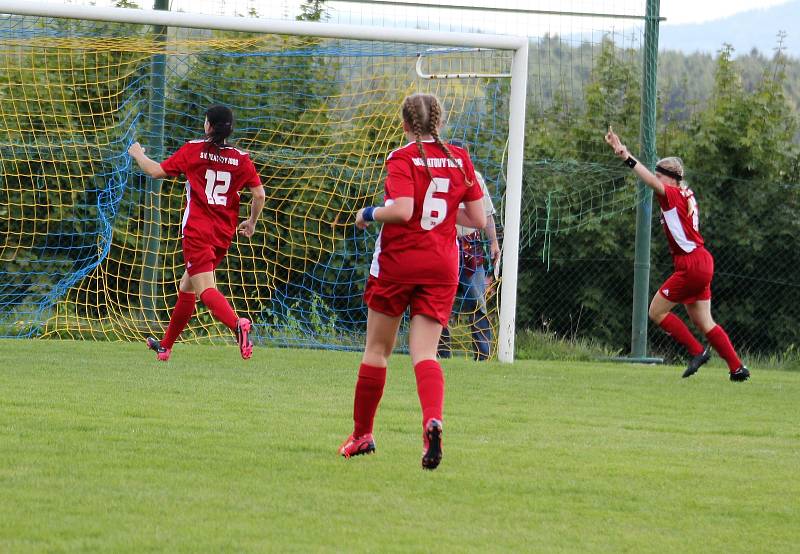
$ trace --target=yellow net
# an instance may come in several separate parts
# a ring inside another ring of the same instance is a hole
[[[361,346],[366,315],[361,297],[377,231],[361,232],[354,227],[355,210],[382,200],[385,155],[404,142],[398,110],[404,96],[415,91],[435,92],[447,110],[445,137],[464,139],[500,210],[505,183],[502,168],[507,130],[508,80],[501,78],[423,79],[416,74],[417,53],[426,74],[499,74],[509,70],[511,54],[506,52],[297,37],[170,29],[165,37],[154,37],[148,27],[16,17],[0,19],[0,159],[4,170],[0,206],[1,236],[0,335],[139,340],[148,335],[161,336],[175,301],[183,264],[179,239],[184,197],[183,181],[151,182],[136,169],[126,151],[135,139],[159,162],[202,131],[205,108],[218,102],[232,107],[237,121],[233,139],[237,146],[250,152],[267,192],[267,202],[254,238],[237,238],[216,274],[219,287],[240,315],[254,321],[256,340],[273,344],[346,348]],[[198,304],[198,313],[181,337],[182,341],[229,341],[233,338]],[[453,319],[453,349],[470,352],[476,303],[456,303],[465,312]],[[490,325],[496,326],[496,282],[487,296]],[[246,193],[242,215],[249,210]]]

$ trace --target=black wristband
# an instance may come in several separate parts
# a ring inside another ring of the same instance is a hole
[[[633,157],[629,156],[628,157],[624,162],[629,168],[634,168],[637,164],[637,162]]]

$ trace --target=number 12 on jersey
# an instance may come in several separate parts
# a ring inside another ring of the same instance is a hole
[[[422,229],[426,230],[430,230],[443,222],[446,217],[448,209],[447,201],[442,198],[434,197],[434,193],[447,193],[449,190],[449,179],[445,178],[434,177],[428,187],[424,200],[422,208],[422,214],[420,222]]]
[[[229,189],[231,181],[231,173],[226,171],[215,171],[211,169],[207,169],[205,174],[206,184],[205,190],[207,201],[209,205],[216,205],[227,206],[227,198],[225,194]]]

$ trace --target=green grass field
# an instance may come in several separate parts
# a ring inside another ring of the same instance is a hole
[[[359,354],[258,348],[252,360],[243,363],[235,347],[179,346],[165,365],[139,344],[16,340],[0,342],[0,552],[468,552],[797,552],[800,538],[800,373],[754,369],[752,382],[731,384],[723,367],[703,368],[694,379],[680,380],[681,368],[600,363],[525,362],[509,365],[454,360],[444,363],[447,385],[443,463],[434,473],[420,470],[421,419],[409,358],[394,357],[376,424],[377,455],[346,460],[336,456],[336,448],[351,430],[352,398]]]

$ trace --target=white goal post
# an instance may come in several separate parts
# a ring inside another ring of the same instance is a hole
[[[0,1],[0,13],[6,14],[126,23],[215,30],[312,36],[330,38],[418,43],[443,46],[501,49],[513,52],[510,88],[508,154],[507,158],[501,293],[497,349],[499,361],[512,362],[514,358],[515,325],[523,156],[529,38],[518,36],[447,32],[334,24],[321,22],[286,21],[228,16],[214,16],[165,11],[51,4],[18,0],[12,1]]]

